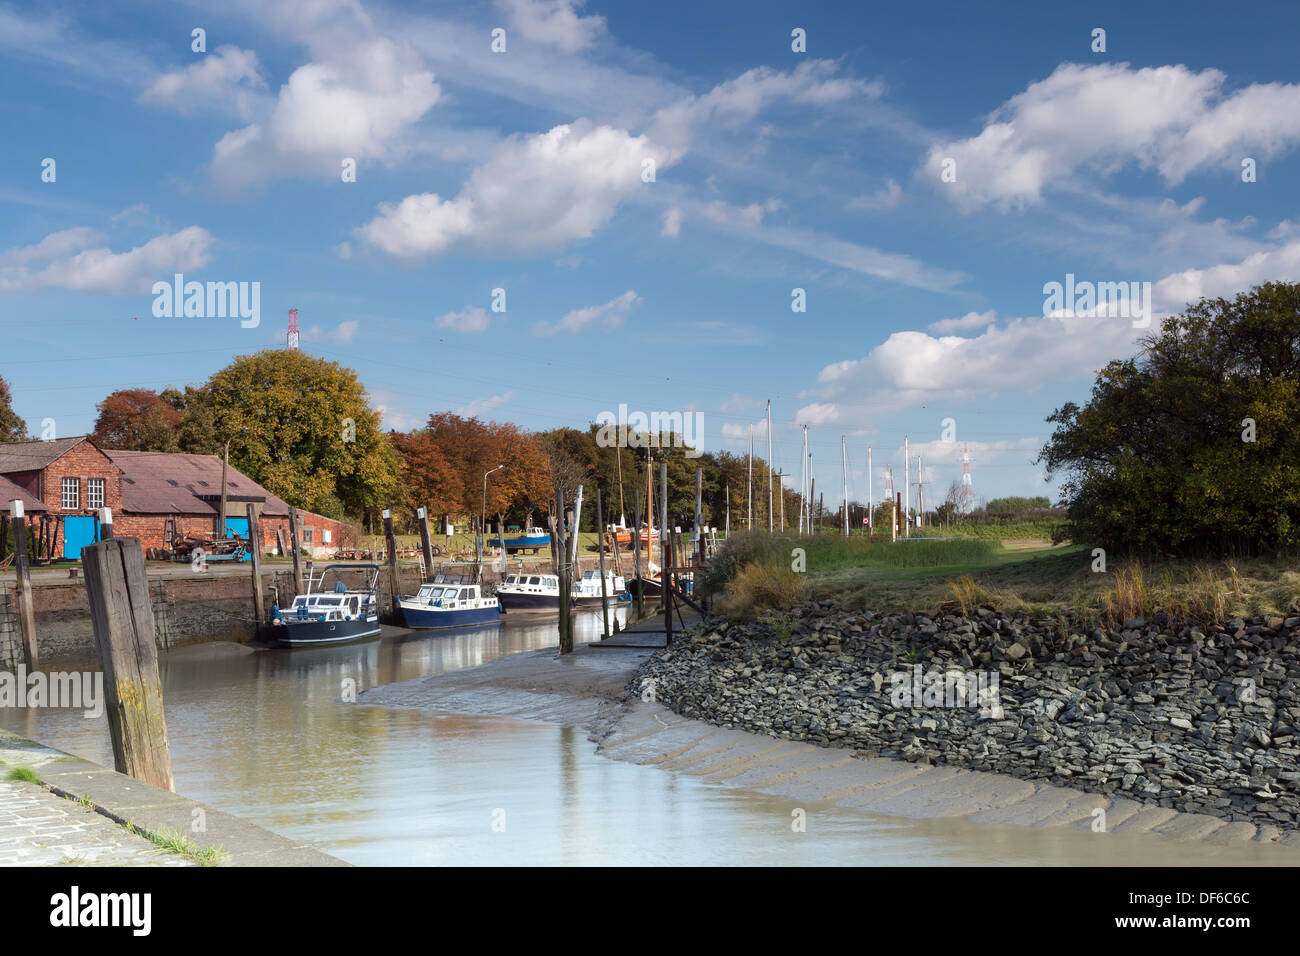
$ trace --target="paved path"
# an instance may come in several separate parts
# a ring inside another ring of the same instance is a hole
[[[22,738],[0,733],[0,866],[93,865],[163,866],[192,865],[186,858],[162,849],[150,841],[91,809],[53,793],[38,784],[6,779],[14,767],[26,767],[42,778],[44,770],[61,766],[68,760],[65,754]]]
[[[99,866],[191,866],[186,858],[165,850],[94,811],[50,792],[39,785],[18,781],[0,780],[0,866],[94,865]]]

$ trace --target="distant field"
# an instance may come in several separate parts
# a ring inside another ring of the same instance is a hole
[[[1003,542],[979,539],[891,542],[869,542],[864,538],[849,540],[830,535],[801,537],[738,536],[715,564],[711,585],[732,595],[750,580],[739,571],[756,562],[773,570],[762,578],[762,595],[739,595],[738,607],[753,601],[758,609],[780,606],[778,597],[794,595],[879,611],[952,609],[969,613],[981,604],[1012,612],[1071,615],[1120,623],[1132,618],[1165,614],[1176,623],[1216,622],[1237,615],[1289,616],[1300,613],[1300,562],[1287,559],[1251,559],[1204,562],[1169,560],[1154,562],[1112,561],[1104,572],[1094,572],[1092,549],[1081,545],[1052,546],[1038,538]],[[790,551],[796,547],[804,550],[806,573],[792,575]]]

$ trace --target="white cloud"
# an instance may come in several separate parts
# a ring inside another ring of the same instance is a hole
[[[886,185],[873,194],[857,196],[849,200],[847,204],[848,208],[853,209],[871,211],[883,211],[897,206],[902,200],[903,195],[902,190],[898,183],[891,178]]]
[[[1136,353],[1136,342],[1146,331],[1133,328],[1129,320],[1074,316],[1014,318],[1001,326],[992,326],[973,338],[953,335],[933,336],[921,331],[896,331],[862,358],[829,364],[817,376],[823,399],[837,400],[840,418],[855,419],[864,408],[878,415],[881,408],[900,408],[938,398],[956,402],[1011,391],[1031,391],[1049,383],[1089,378],[1108,361]],[[823,408],[823,402],[809,408]]]
[[[981,313],[971,311],[960,317],[940,320],[930,324],[927,328],[932,333],[939,334],[985,328],[996,322],[997,313],[994,309]]]
[[[1300,239],[1265,251],[1255,253],[1236,263],[1220,264],[1206,269],[1191,269],[1167,276],[1154,284],[1153,297],[1158,306],[1165,311],[1176,312],[1204,297],[1231,297],[1265,281],[1300,281]]]
[[[327,337],[333,342],[340,344],[348,344],[352,342],[356,336],[359,330],[359,322],[356,320],[345,320],[339,324],[336,328],[327,333]]]
[[[393,257],[411,259],[440,254],[461,245],[480,252],[519,255],[554,250],[573,240],[588,238],[611,219],[618,204],[642,185],[642,161],[650,157],[660,170],[673,164],[680,154],[654,146],[645,136],[631,136],[627,131],[580,120],[572,124],[557,126],[545,133],[512,138],[500,145],[487,162],[476,168],[455,198],[445,200],[433,193],[408,196],[396,205],[381,204],[379,215],[358,230],[359,236]]]
[[[817,425],[832,423],[839,420],[840,410],[835,403],[813,403],[797,410],[795,420],[796,424]]]
[[[681,225],[683,218],[683,212],[679,207],[674,207],[669,209],[664,213],[660,237],[676,239],[679,238]]]
[[[311,62],[296,69],[279,92],[277,102],[265,120],[225,134],[214,148],[212,171],[217,182],[229,188],[240,188],[298,174],[339,177],[344,158],[390,163],[404,153],[406,132],[440,99],[440,88],[410,49],[387,39],[381,38],[357,43],[347,54],[326,62]]]
[[[992,204],[1000,208],[1019,207],[1038,202],[1046,185],[1071,181],[1082,168],[1107,175],[1131,164],[1158,171],[1168,184],[1177,184],[1194,171],[1212,167],[1237,168],[1242,156],[1268,157],[1300,142],[1300,84],[1255,84],[1229,93],[1224,89],[1226,76],[1213,68],[1198,72],[1181,65],[1133,69],[1127,64],[1081,65],[1067,62],[996,109],[979,135],[933,146],[921,172],[948,197],[967,210]],[[956,160],[956,182],[942,182],[939,174],[947,157]]]
[[[170,280],[174,273],[187,271],[206,265],[214,238],[203,228],[192,226],[174,233],[161,235],[126,252],[114,253],[108,248],[88,248],[99,236],[91,229],[74,229],[52,234],[35,245],[0,252],[0,291],[30,291],[53,288],[124,295],[148,292],[155,281]]]
[[[464,333],[480,333],[486,331],[490,323],[490,316],[482,307],[468,307],[460,312],[448,312],[435,320],[435,326],[439,328],[447,328]]]
[[[684,148],[696,130],[704,126],[734,127],[754,119],[762,110],[779,101],[806,106],[820,106],[866,99],[877,99],[883,92],[883,85],[877,82],[835,75],[839,65],[829,59],[806,60],[792,71],[778,71],[766,66],[755,68],[716,86],[706,94],[685,98],[660,110],[655,116],[651,129],[656,140]]]
[[[526,39],[541,44],[555,47],[567,53],[574,53],[591,47],[606,34],[606,19],[601,16],[581,16],[577,11],[585,5],[585,0],[497,0],[496,7],[507,15],[509,25]]]
[[[186,67],[159,75],[141,95],[141,102],[171,108],[183,113],[191,113],[201,109],[217,108],[234,111],[242,117],[248,118],[262,99],[266,84],[261,74],[256,53],[233,46],[222,46]]]
[[[510,402],[513,398],[515,393],[510,391],[505,393],[487,398],[474,400],[456,409],[455,414],[465,418],[476,418],[490,413]]]
[[[642,304],[643,298],[633,291],[629,290],[616,298],[604,304],[574,310],[567,313],[555,324],[538,323],[533,326],[534,335],[551,336],[561,332],[578,332],[593,324],[602,324],[606,329],[619,327],[627,315],[633,308]]]

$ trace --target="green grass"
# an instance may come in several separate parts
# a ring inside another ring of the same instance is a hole
[[[15,767],[8,772],[5,779],[13,781],[21,781],[43,786],[43,781],[40,780],[32,769],[25,767]]]
[[[154,831],[137,828],[132,822],[125,825],[129,832],[143,836],[164,850],[183,856],[200,866],[224,866],[228,861],[228,855],[225,850],[219,847],[201,847],[179,831],[165,828]]]

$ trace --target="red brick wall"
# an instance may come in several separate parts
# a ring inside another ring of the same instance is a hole
[[[313,539],[310,545],[318,556],[330,555],[343,548],[356,546],[358,530],[355,526],[305,512],[299,512],[300,536],[305,529],[313,529]],[[114,535],[139,538],[144,549],[165,547],[164,536],[165,523],[170,514],[134,514],[120,515],[114,514]],[[215,515],[203,516],[181,516],[176,518],[176,530],[179,535],[210,538],[214,535]],[[277,529],[282,528],[288,541],[289,525],[287,516],[262,515],[258,525],[264,553],[270,552],[277,544]],[[331,530],[331,542],[323,544],[321,532],[324,528]]]
[[[122,473],[111,460],[88,441],[81,441],[44,469],[39,488],[28,488],[32,493],[40,497],[51,515],[71,514],[75,515],[92,514],[88,501],[88,478],[105,478],[105,506],[111,508],[115,517],[121,511],[122,491]],[[78,508],[65,510],[62,506],[62,481],[64,477],[77,478],[79,491]]]

